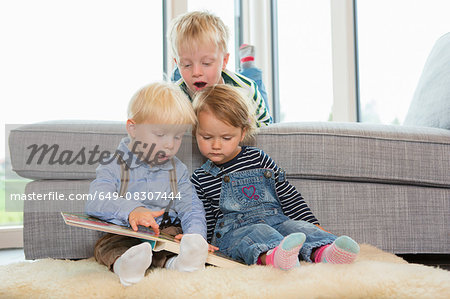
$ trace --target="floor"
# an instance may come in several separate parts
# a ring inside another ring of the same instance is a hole
[[[22,248],[18,248],[16,249],[0,249],[0,266],[18,262],[22,262],[25,261],[25,257],[24,252]]]
[[[410,263],[425,264],[423,265],[438,267],[450,271],[450,254],[399,254],[399,256]],[[24,252],[22,248],[16,249],[0,249],[0,266],[9,264],[19,262],[25,261],[25,257]]]
[[[437,267],[450,271],[450,254],[397,254],[405,260],[410,263],[414,263]]]

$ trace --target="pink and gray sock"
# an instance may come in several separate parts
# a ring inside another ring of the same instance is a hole
[[[248,68],[255,67],[255,49],[253,45],[243,44],[242,44],[239,51],[240,60],[240,64],[242,69]]]
[[[360,250],[359,246],[354,240],[347,236],[339,236],[332,244],[326,245],[321,247],[316,251],[314,260],[316,263],[323,262],[321,263],[340,264],[349,264],[353,263],[357,256]]]
[[[305,234],[301,233],[294,233],[285,237],[278,246],[273,249],[268,251],[266,255],[266,265],[271,265],[276,268],[284,270],[289,270],[296,267],[299,267],[299,263],[298,256],[300,250],[306,238]]]

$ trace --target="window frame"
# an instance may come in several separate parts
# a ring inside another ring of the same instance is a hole
[[[356,29],[356,0],[330,0],[332,32],[332,39],[331,43],[332,51],[333,105],[332,111],[333,115],[333,121],[348,122],[359,122],[359,95]],[[279,122],[281,102],[279,94],[278,38],[277,20],[278,16],[277,6],[278,0],[258,0],[257,5],[254,0],[241,0],[243,8],[242,12],[244,25],[243,37],[245,41],[249,41],[259,47],[266,47],[270,49],[270,54],[264,59],[261,54],[256,58],[256,62],[263,72],[274,122]],[[258,28],[258,35],[253,32],[250,28]],[[271,23],[267,27],[267,20]],[[267,6],[270,12],[265,11]],[[256,17],[262,15],[266,18]]]
[[[333,79],[333,121],[355,122],[359,122],[359,92],[358,67],[356,31],[356,11],[355,6],[356,0],[337,0],[331,2],[332,43]]]

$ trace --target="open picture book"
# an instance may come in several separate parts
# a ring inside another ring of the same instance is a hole
[[[155,236],[154,230],[140,225],[138,231],[134,231],[132,228],[113,224],[84,214],[60,212],[65,222],[68,225],[110,233],[128,236],[152,241],[151,244],[154,251],[166,250],[175,253],[179,254],[180,250],[180,243],[175,240],[172,236],[166,234],[162,234]],[[227,256],[226,256],[219,252],[210,253],[210,252],[206,261],[207,263],[215,266],[227,268],[238,267],[242,267],[247,265],[234,260]]]

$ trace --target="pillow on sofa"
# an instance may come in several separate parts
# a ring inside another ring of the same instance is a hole
[[[441,37],[435,44],[426,62],[417,87],[413,96],[410,107],[404,122],[405,125],[423,126],[450,129],[450,32]]]

